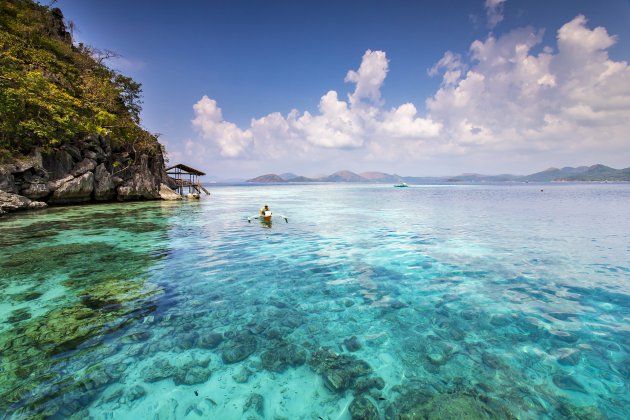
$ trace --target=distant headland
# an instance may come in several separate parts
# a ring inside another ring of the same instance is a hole
[[[502,174],[498,175],[464,174],[455,176],[433,177],[400,176],[396,174],[389,174],[381,172],[364,172],[359,174],[346,170],[339,171],[327,176],[312,178],[301,176],[291,173],[286,173],[281,175],[271,174],[262,175],[246,181],[254,183],[311,182],[364,182],[383,183],[402,182],[423,184],[430,183],[474,183],[497,182],[630,182],[630,167],[623,169],[616,169],[600,164],[590,166],[552,168],[528,175],[522,175]]]

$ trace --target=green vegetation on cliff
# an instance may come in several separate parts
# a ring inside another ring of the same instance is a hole
[[[109,134],[113,141],[122,143],[128,149],[148,151],[157,150],[159,146],[156,137],[139,126],[139,115],[141,108],[141,84],[109,68],[103,63],[104,55],[100,50],[80,44],[73,45],[71,36],[67,31],[60,9],[42,6],[30,0],[3,0],[0,5],[0,161],[14,155],[29,153],[34,147],[53,149],[87,135]]]

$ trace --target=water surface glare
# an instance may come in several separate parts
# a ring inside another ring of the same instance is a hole
[[[212,186],[212,197],[182,203],[149,202],[57,208],[0,218],[0,412],[11,418],[202,418],[235,419],[466,418],[628,418],[630,392],[630,184],[419,186],[393,189],[391,185],[326,184],[322,185]],[[288,223],[276,216],[270,225],[246,221],[264,203],[290,219]]]

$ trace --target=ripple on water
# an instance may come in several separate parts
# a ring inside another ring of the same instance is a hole
[[[211,200],[173,205],[158,203],[114,204],[56,209],[0,223],[0,365],[0,410],[16,417],[133,416],[240,418],[402,418],[409,416],[444,418],[475,416],[482,418],[621,418],[630,402],[625,388],[630,362],[627,323],[630,313],[628,253],[627,218],[617,217],[618,207],[605,204],[630,195],[630,187],[604,187],[594,196],[595,187],[555,186],[552,200],[542,202],[524,186],[435,187],[411,188],[402,195],[397,189],[371,185],[317,185],[265,187],[216,187]],[[275,223],[269,228],[245,220],[263,200],[290,215],[290,223]],[[569,224],[561,229],[551,222],[561,215]],[[311,217],[312,202],[318,202],[319,218]],[[592,244],[583,241],[584,234],[598,240]],[[580,226],[580,236],[565,227]],[[391,212],[381,211],[385,201]]]

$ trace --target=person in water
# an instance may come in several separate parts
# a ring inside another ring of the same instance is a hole
[[[271,215],[271,212],[268,205],[264,205],[260,210],[260,216]],[[268,212],[270,213],[267,213]]]

